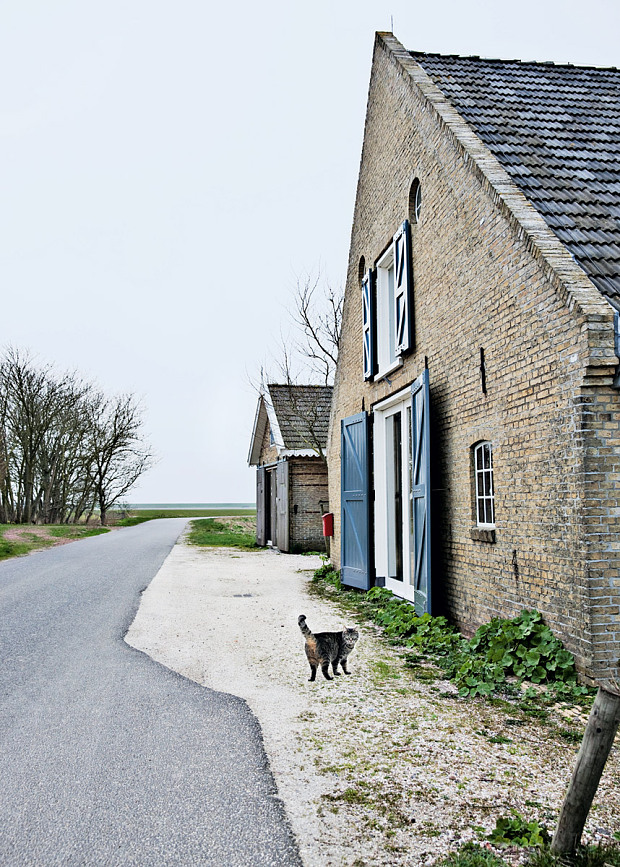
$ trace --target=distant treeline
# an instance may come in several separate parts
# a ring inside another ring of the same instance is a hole
[[[107,396],[76,373],[59,374],[50,366],[37,365],[27,354],[10,348],[0,359],[0,523],[71,523],[90,519],[97,510],[104,525],[108,510],[126,494],[139,477],[152,463],[152,454],[142,435],[142,409],[133,395]]]

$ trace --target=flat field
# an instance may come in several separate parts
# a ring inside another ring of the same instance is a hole
[[[133,526],[153,519],[170,518],[208,518],[228,516],[255,516],[256,509],[155,509],[151,510],[140,510],[130,511],[127,517],[116,520],[113,512],[109,513],[109,523],[118,526]]]

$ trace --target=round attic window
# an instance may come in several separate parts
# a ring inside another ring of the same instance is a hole
[[[419,222],[420,215],[421,211],[422,201],[421,185],[419,179],[415,178],[411,185],[409,195],[409,216],[411,224]]]

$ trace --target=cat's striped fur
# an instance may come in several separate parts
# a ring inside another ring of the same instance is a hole
[[[340,664],[346,675],[350,673],[347,668],[347,660],[359,637],[358,631],[353,628],[347,628],[339,632],[325,632],[313,634],[307,625],[305,615],[299,615],[298,624],[305,639],[305,650],[311,669],[310,682],[315,680],[318,667],[320,666],[325,678],[329,680],[333,679],[329,673],[329,666],[332,665],[334,675],[338,676],[340,673],[337,669]]]

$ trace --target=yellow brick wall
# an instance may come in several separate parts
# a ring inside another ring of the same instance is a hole
[[[609,384],[613,354],[612,310],[586,279],[537,226],[523,230],[533,211],[523,197],[503,198],[502,173],[484,172],[468,150],[467,130],[448,128],[423,91],[393,45],[378,37],[375,48],[346,287],[343,334],[335,386],[328,448],[330,500],[336,526],[331,555],[339,566],[340,524],[340,421],[413,382],[428,363],[430,381],[434,539],[433,584],[437,599],[457,625],[468,632],[494,615],[513,616],[525,607],[537,607],[576,657],[581,670],[592,677],[607,671],[620,654],[620,507],[620,395]],[[420,223],[412,226],[412,253],[415,287],[415,350],[387,382],[364,383],[362,373],[362,313],[359,271],[361,256],[368,267],[373,266],[408,213],[409,186],[416,176],[423,186]],[[496,497],[496,540],[494,544],[472,540],[471,446],[483,438],[493,442]],[[480,347],[485,351],[487,395],[481,391]]]

